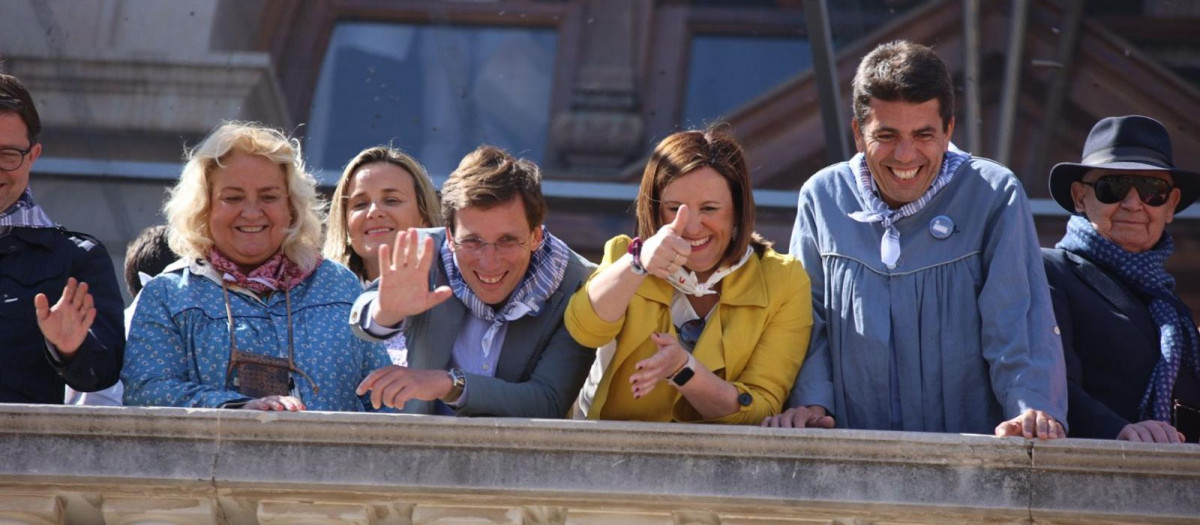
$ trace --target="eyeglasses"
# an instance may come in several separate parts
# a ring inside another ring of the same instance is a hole
[[[1131,188],[1136,188],[1141,201],[1147,205],[1157,207],[1166,203],[1173,188],[1168,181],[1152,177],[1128,175],[1108,175],[1098,178],[1095,183],[1081,182],[1084,184],[1093,187],[1097,200],[1105,204],[1113,204],[1118,203],[1125,199]]]
[[[7,148],[0,148],[0,170],[5,171],[13,171],[19,168],[22,164],[24,159],[32,150],[32,145],[28,149]]]
[[[452,242],[457,249],[472,255],[478,255],[483,253],[488,246],[492,246],[498,255],[511,255],[523,249],[527,242],[511,237],[504,237],[494,242],[486,242],[481,239],[475,237],[471,237],[460,240],[453,240]]]
[[[689,352],[693,350],[699,339],[706,325],[705,319],[699,318],[685,322],[677,328],[680,341]]]

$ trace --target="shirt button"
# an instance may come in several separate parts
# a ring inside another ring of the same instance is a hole
[[[752,398],[751,394],[743,392],[738,397],[738,403],[742,406],[749,406],[752,402],[753,398]]]
[[[486,364],[484,364],[482,368],[486,371],[489,370],[490,370],[490,365]]]

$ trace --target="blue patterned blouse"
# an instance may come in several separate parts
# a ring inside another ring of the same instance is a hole
[[[230,337],[222,288],[210,266],[194,263],[187,267],[179,263],[149,282],[140,294],[129,334],[122,375],[125,386],[124,404],[146,406],[211,407],[248,398],[236,391],[226,373],[230,357]],[[361,293],[361,283],[350,270],[326,259],[311,276],[291,291],[295,366],[309,375],[319,387],[317,392],[306,378],[293,372],[294,391],[311,411],[362,411],[370,405],[355,394],[355,387],[373,370],[391,363],[383,344],[364,342],[353,335],[346,321],[354,299]],[[230,287],[230,296],[239,351],[287,359],[288,353],[287,308],[284,293],[272,293],[265,301],[246,291]]]

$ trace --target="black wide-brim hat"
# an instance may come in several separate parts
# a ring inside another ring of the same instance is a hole
[[[1070,190],[1072,183],[1080,180],[1088,170],[1099,168],[1118,170],[1143,170],[1164,171],[1170,173],[1176,187],[1181,190],[1181,198],[1175,211],[1180,212],[1194,202],[1200,194],[1200,174],[1174,167],[1170,138],[1165,128],[1159,121],[1145,116],[1134,115],[1118,117],[1107,117],[1097,122],[1090,132],[1085,143],[1081,163],[1059,163],[1052,168],[1049,179],[1049,190],[1055,201],[1070,213],[1076,213]]]

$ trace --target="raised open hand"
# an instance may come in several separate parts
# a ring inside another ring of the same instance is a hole
[[[54,345],[62,356],[68,358],[72,357],[86,338],[97,313],[93,302],[93,298],[88,292],[88,283],[79,283],[75,278],[70,277],[58,302],[51,307],[45,294],[40,293],[34,298],[37,320],[40,329],[47,341]]]
[[[651,237],[645,240],[641,252],[640,261],[642,265],[650,274],[663,279],[668,279],[677,270],[686,265],[688,257],[691,251],[691,246],[682,236],[690,218],[690,211],[686,205],[681,205],[677,211],[675,218],[672,222],[664,225]]]
[[[428,284],[430,268],[436,252],[432,237],[427,237],[421,242],[419,232],[413,227],[398,233],[394,244],[380,246],[378,257],[380,272],[377,302],[374,318],[375,323],[384,326],[395,326],[407,317],[425,312],[452,296],[452,290],[447,286],[441,286],[431,291]]]

